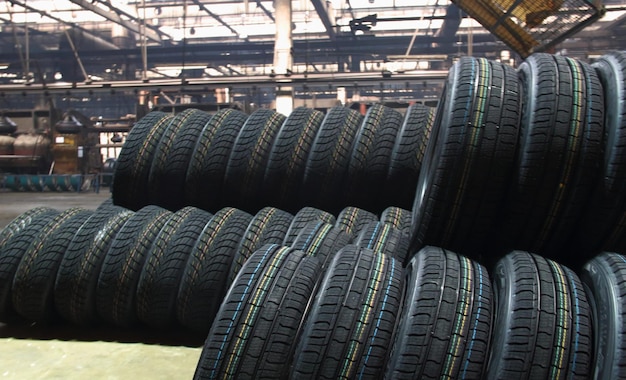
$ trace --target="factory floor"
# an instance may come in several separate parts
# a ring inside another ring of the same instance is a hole
[[[0,324],[0,379],[191,379],[195,370],[204,338],[185,332],[163,332],[139,328],[131,330],[107,327],[79,328],[75,326],[59,323],[47,326],[32,324]],[[62,210],[77,206],[93,209],[110,196],[108,188],[103,188],[99,193],[91,192],[78,193],[22,192],[11,192],[0,190],[0,229],[7,225],[13,218],[30,209],[39,206],[47,206]]]

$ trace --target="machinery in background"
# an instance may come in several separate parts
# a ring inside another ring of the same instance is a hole
[[[130,116],[114,120],[91,119],[75,110],[69,110],[61,114],[51,106],[49,109],[26,110],[10,110],[0,111],[0,187],[21,191],[78,191],[90,188],[94,183],[97,187],[100,183],[110,184],[111,178],[109,166],[113,165],[116,154],[121,147],[126,134],[134,123],[135,118]],[[105,157],[102,152],[109,152]]]
[[[58,119],[58,113],[53,107],[30,110],[6,110],[0,111],[0,173],[7,173],[32,174],[47,173],[53,160],[51,151],[52,135],[51,127]]]

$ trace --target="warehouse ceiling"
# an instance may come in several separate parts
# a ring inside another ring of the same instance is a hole
[[[274,27],[274,2],[247,0],[187,0],[183,1],[149,0],[6,0],[0,4],[0,77],[1,83],[17,83],[65,81],[69,82],[189,77],[215,77],[268,75],[272,70]],[[410,72],[418,70],[445,69],[454,57],[468,53],[496,58],[513,56],[506,47],[476,22],[447,0],[293,0],[294,73],[353,72]],[[626,15],[626,0],[609,0],[605,2],[607,12],[603,19],[557,47],[579,57],[608,50],[626,48],[623,26]]]

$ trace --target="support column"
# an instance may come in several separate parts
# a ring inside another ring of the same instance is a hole
[[[293,45],[292,36],[292,15],[291,0],[275,0],[274,4],[275,10],[275,23],[276,29],[274,55],[274,73],[278,76],[290,76],[293,64],[292,49]],[[293,87],[284,87],[276,88],[276,111],[287,116],[293,111]]]

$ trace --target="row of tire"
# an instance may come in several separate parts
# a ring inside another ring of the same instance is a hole
[[[447,248],[487,263],[514,249],[530,251],[578,267],[601,251],[626,252],[626,52],[612,52],[603,56],[591,65],[568,57],[538,53],[527,58],[516,71],[507,65],[484,59],[463,57],[450,71],[421,167],[413,210],[413,246],[435,245]]]
[[[231,109],[223,109],[212,115],[195,109],[186,110],[176,116],[154,111],[140,120],[131,130],[116,163],[113,190],[115,204],[135,210],[149,204],[161,206],[174,211],[190,204],[213,213],[224,207],[235,207],[253,213],[266,206],[273,206],[293,213],[304,207],[316,207],[335,214],[348,205],[379,213],[390,204],[409,209],[413,202],[421,158],[432,126],[434,109],[416,103],[408,109],[405,116],[393,109],[380,105],[372,106],[365,116],[349,108],[335,106],[326,113],[302,107],[296,109],[287,117],[267,109],[259,109],[250,115]]]
[[[19,216],[0,232],[0,322],[9,322],[17,318],[38,322],[49,322],[61,318],[76,324],[91,325],[100,322],[126,327],[141,322],[157,328],[173,328],[179,326],[206,333],[226,291],[241,267],[253,252],[266,244],[279,244],[321,257],[327,257],[348,243],[392,254],[401,261],[406,259],[409,244],[410,212],[391,206],[379,216],[354,207],[344,208],[337,217],[315,208],[304,208],[294,215],[271,207],[262,208],[255,216],[229,206],[214,214],[189,206],[174,213],[157,206],[146,206],[135,212],[112,205],[110,200],[94,211],[74,207],[62,212],[46,207],[35,208]]]
[[[156,206],[147,206],[135,212],[105,203],[96,211],[74,208],[61,212],[43,206],[22,214],[0,232],[0,321],[8,322],[18,318],[47,323],[60,317],[77,324],[107,323],[127,327],[140,322],[159,328],[174,328],[178,325],[207,334],[195,378],[441,378],[505,378],[509,376],[528,378],[618,378],[626,376],[626,345],[623,321],[626,313],[626,256],[607,252],[591,260],[582,270],[582,280],[567,267],[528,252],[514,251],[500,260],[490,274],[479,262],[446,250],[428,246],[414,254],[406,266],[410,212],[391,206],[379,216],[354,207],[343,209],[337,218],[319,209],[305,208],[293,215],[275,208],[266,207],[253,216],[235,208],[224,208],[213,215],[191,206],[173,213]]]
[[[582,270],[582,280],[570,269],[551,260],[523,251],[515,251],[503,257],[490,275],[478,262],[444,249],[428,246],[416,253],[405,269],[395,257],[371,249],[348,245],[339,250],[328,264],[293,248],[269,244],[255,252],[244,265],[225,297],[207,337],[195,374],[195,379],[381,379],[508,379],[617,379],[626,377],[626,347],[624,326],[626,286],[626,256],[607,252],[591,260]]]

